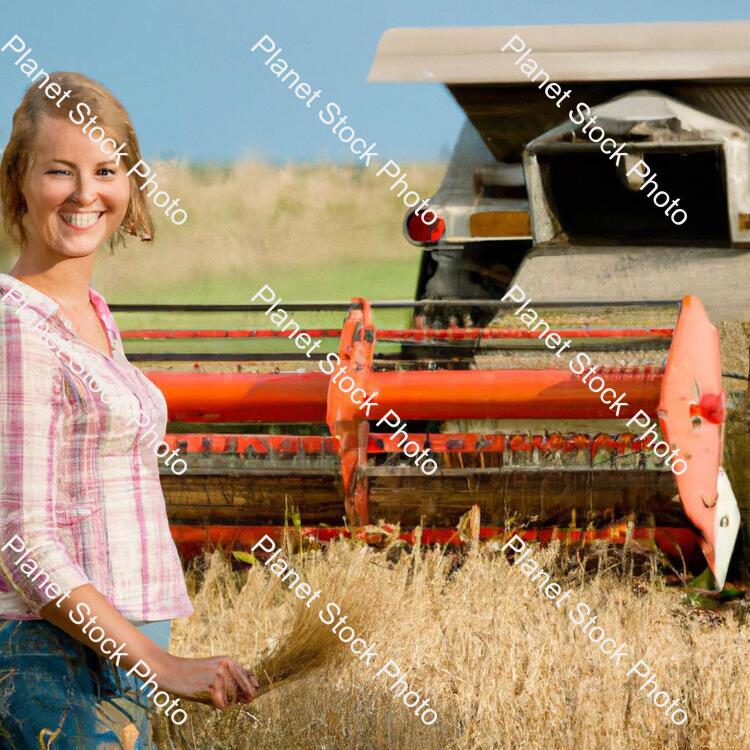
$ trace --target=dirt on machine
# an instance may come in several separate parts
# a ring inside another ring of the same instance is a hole
[[[257,298],[246,305],[120,305],[114,311],[146,313],[171,322],[168,327],[124,330],[129,358],[145,368],[168,400],[169,442],[189,464],[181,477],[165,470],[162,479],[175,538],[187,552],[209,543],[250,544],[266,533],[280,536],[292,513],[302,533],[321,541],[352,534],[374,541],[393,533],[408,541],[463,543],[465,514],[478,507],[476,537],[488,539],[517,532],[527,539],[577,545],[600,539],[622,544],[637,541],[698,569],[707,562],[717,586],[743,576],[750,547],[750,448],[748,404],[750,312],[750,83],[749,22],[389,30],[381,37],[370,80],[442,83],[467,115],[441,185],[430,201],[432,222],[416,210],[404,217],[404,234],[422,256],[414,300],[284,303],[272,308],[271,290],[247,290]],[[571,91],[563,107],[544,93]]]

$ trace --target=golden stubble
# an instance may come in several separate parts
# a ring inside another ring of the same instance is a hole
[[[556,568],[556,549],[536,550],[535,557],[560,580],[574,588],[573,600],[587,602],[610,637],[629,645],[635,657],[646,660],[656,672],[660,686],[687,705],[691,720],[681,728],[674,725],[639,692],[640,681],[612,665],[567,618],[566,613],[541,597],[527,578],[488,546],[460,561],[437,550],[402,555],[394,565],[383,552],[338,542],[326,552],[291,557],[292,563],[315,588],[322,588],[321,602],[336,600],[365,638],[378,644],[380,657],[396,659],[413,687],[439,712],[438,723],[427,728],[389,690],[388,677],[376,677],[330,634],[330,628],[314,621],[300,600],[262,566],[234,572],[221,552],[209,557],[203,575],[189,574],[197,612],[174,627],[173,650],[183,656],[227,653],[259,672],[267,692],[251,705],[224,713],[189,704],[191,719],[175,739],[178,747],[223,748],[430,749],[619,750],[745,749],[750,746],[750,629],[729,609],[707,615],[681,605],[682,590],[664,587],[654,572],[641,579],[605,572],[583,576],[582,569]]]

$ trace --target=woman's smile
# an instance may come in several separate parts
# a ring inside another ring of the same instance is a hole
[[[91,211],[89,212],[76,212],[72,213],[62,212],[58,214],[64,224],[75,231],[80,232],[85,232],[90,230],[100,219],[104,215],[105,211]]]

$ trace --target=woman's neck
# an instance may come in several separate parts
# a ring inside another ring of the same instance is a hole
[[[51,298],[67,309],[83,309],[89,305],[89,290],[91,278],[93,256],[78,258],[66,258],[52,262],[42,261],[23,251],[9,274]]]

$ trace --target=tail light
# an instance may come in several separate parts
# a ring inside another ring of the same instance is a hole
[[[445,232],[446,227],[444,218],[432,212],[430,208],[420,213],[413,212],[408,215],[406,221],[406,230],[409,238],[412,242],[420,244],[433,243],[438,242]],[[426,212],[431,217],[436,216],[436,220],[431,223],[426,223],[423,217]]]

